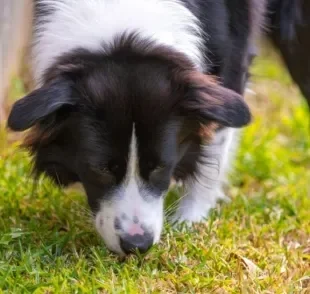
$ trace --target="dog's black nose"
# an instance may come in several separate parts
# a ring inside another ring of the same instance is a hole
[[[127,234],[121,237],[120,238],[120,245],[122,249],[126,254],[135,253],[135,251],[137,251],[141,253],[145,253],[146,252],[150,249],[153,244],[153,239],[154,241],[153,235],[149,233],[145,233],[142,235],[138,235],[140,234],[134,235],[129,235]]]

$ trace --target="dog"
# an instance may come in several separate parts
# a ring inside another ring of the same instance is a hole
[[[226,198],[222,186],[236,146],[239,129],[250,123],[251,115],[243,96],[248,76],[248,69],[256,53],[255,41],[261,31],[267,3],[261,0],[41,0],[36,0],[35,7],[33,58],[36,89],[13,105],[7,124],[15,132],[30,129],[25,142],[33,157],[35,176],[45,174],[61,187],[80,181],[84,186],[97,230],[110,250],[122,256],[137,251],[144,253],[160,239],[164,218],[164,198],[172,179],[183,182],[183,191],[175,214],[171,218],[172,223],[190,223],[203,221],[218,200]]]

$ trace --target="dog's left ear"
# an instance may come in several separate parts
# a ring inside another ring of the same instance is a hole
[[[233,91],[221,86],[208,76],[198,72],[190,72],[183,76],[183,84],[185,83],[186,94],[181,104],[181,111],[182,115],[198,120],[200,123],[205,124],[212,122],[216,122],[224,126],[238,128],[247,125],[251,120],[251,116],[250,111],[242,96]]]
[[[35,90],[16,102],[13,106],[8,119],[8,127],[15,131],[23,131],[28,129],[38,122],[62,108],[66,106],[72,106],[76,104],[76,102],[72,94],[72,87],[71,82],[68,78],[59,77],[38,89]]]

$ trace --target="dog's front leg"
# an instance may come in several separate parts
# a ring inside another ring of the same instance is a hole
[[[226,174],[230,166],[233,155],[236,148],[238,135],[238,130],[230,128],[225,128],[217,132],[211,144],[205,145],[202,146],[196,165],[194,173],[185,178],[183,188],[183,193],[180,197],[179,204],[176,212],[170,220],[174,223],[179,223],[184,222],[191,223],[203,221],[208,215],[210,209],[214,208],[219,200],[224,200],[228,199],[223,192],[223,184],[226,179]]]

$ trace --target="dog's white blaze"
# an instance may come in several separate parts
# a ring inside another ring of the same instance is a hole
[[[137,217],[140,223],[144,225],[154,233],[154,241],[159,242],[163,221],[163,197],[148,195],[151,193],[143,188],[143,181],[140,176],[138,161],[138,151],[137,140],[134,125],[130,146],[129,159],[126,178],[123,186],[122,199],[120,202],[120,207],[124,209],[125,207],[125,212],[130,218]]]
[[[133,128],[129,152],[129,158],[127,166],[127,172],[123,182],[115,194],[116,195],[110,195],[110,201],[102,201],[100,210],[96,217],[96,227],[110,249],[120,254],[123,253],[119,244],[119,236],[123,233],[129,232],[134,223],[136,217],[139,221],[138,225],[142,225],[154,234],[154,244],[159,241],[163,224],[163,197],[152,197],[146,189],[143,189],[143,181],[139,174],[137,140],[134,127]],[[123,231],[115,229],[114,222],[117,216],[120,220]]]
[[[129,149],[129,153],[126,179],[124,180],[129,182],[132,181],[137,181],[138,169],[138,151],[137,140],[136,136],[135,125],[133,125],[133,128],[131,140]]]
[[[115,37],[123,33],[137,32],[144,38],[149,38],[155,41],[159,44],[171,46],[178,51],[184,53],[196,64],[198,69],[202,67],[203,59],[201,47],[202,45],[202,31],[200,27],[198,19],[190,12],[180,0],[67,0],[38,0],[43,4],[49,5],[50,15],[42,16],[39,20],[36,29],[36,33],[33,52],[33,56],[35,64],[35,77],[38,82],[44,71],[54,62],[57,57],[74,49],[79,48],[89,49],[93,51],[102,50],[102,44],[108,44],[112,43]]]

